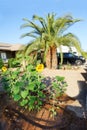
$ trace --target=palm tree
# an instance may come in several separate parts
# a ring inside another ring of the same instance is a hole
[[[81,21],[78,19],[73,19],[73,17],[69,15],[66,15],[62,17],[55,18],[55,14],[52,13],[47,15],[46,19],[43,18],[36,15],[33,16],[33,20],[31,21],[26,18],[22,19],[25,21],[25,24],[22,25],[21,28],[29,27],[33,29],[33,30],[28,33],[22,35],[22,37],[27,37],[25,36],[33,37],[33,41],[26,46],[25,51],[28,54],[35,50],[38,51],[36,50],[44,49],[44,60],[46,64],[47,67],[50,68],[56,69],[57,67],[57,61],[58,63],[57,56],[57,47],[59,47],[60,51],[62,51],[61,49],[61,45],[67,46],[72,47],[70,46],[75,46],[77,50],[81,52],[81,48],[80,43],[78,39],[74,34],[70,33],[65,34],[64,32],[72,25],[75,23]],[[62,53],[61,52],[61,57],[62,57]],[[34,22],[36,21],[37,23]]]

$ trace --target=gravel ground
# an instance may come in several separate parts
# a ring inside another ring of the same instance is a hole
[[[83,86],[82,82],[83,84],[85,81],[85,79],[82,74],[87,72],[85,70],[85,69],[81,67],[78,69],[73,70],[75,69],[72,70],[61,70],[63,69],[57,70],[52,70],[47,68],[46,67],[42,73],[45,77],[54,77],[58,75],[58,76],[62,76],[65,77],[65,81],[66,81],[68,85],[66,93],[71,97],[75,97],[79,94],[80,90],[80,86],[82,85]]]
[[[76,113],[77,117],[84,118],[86,118],[87,120],[87,63],[84,65],[79,67],[79,69],[73,68],[75,69],[69,70],[61,70],[63,69],[57,70],[52,70],[45,68],[42,73],[45,77],[54,77],[58,75],[58,76],[62,76],[65,77],[65,81],[66,81],[68,85],[67,87],[66,94],[71,97],[76,99],[74,103],[73,101],[73,103],[68,105],[67,108],[68,109],[74,111]]]

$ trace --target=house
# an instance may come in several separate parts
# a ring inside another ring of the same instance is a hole
[[[15,58],[16,54],[16,52],[17,52],[23,48],[23,45],[21,44],[12,44],[4,43],[0,42],[0,57],[5,63],[8,62],[8,59],[13,58]]]

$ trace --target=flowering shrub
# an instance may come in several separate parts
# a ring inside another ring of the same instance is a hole
[[[39,64],[38,66],[37,64],[36,71],[40,72],[44,69],[44,65],[43,64]]]
[[[43,103],[42,99],[46,97],[45,96],[43,92],[43,90],[45,86],[41,81],[42,81],[42,76],[39,74],[38,73],[32,65],[28,65],[30,66],[27,66],[24,72],[20,72],[22,71],[18,68],[14,71],[8,70],[7,73],[5,73],[2,77],[2,79],[3,85],[5,89],[13,99],[19,103],[19,105],[29,109],[29,110],[40,109],[40,107],[41,107]]]
[[[54,101],[52,102],[53,106],[51,110],[53,113],[54,115],[56,108],[55,110],[54,100],[56,101],[58,96],[60,96],[65,92],[67,84],[66,83],[64,80],[64,77],[56,76],[56,77],[51,79],[51,84],[49,86],[44,82],[45,78],[43,77],[42,76],[40,72],[43,70],[44,66],[43,64],[38,64],[36,68],[34,66],[30,65],[26,66],[26,67],[24,71],[25,72],[21,72],[21,68],[17,68],[16,70],[12,70],[10,69],[8,70],[4,73],[2,73],[2,83],[4,88],[7,92],[14,100],[14,101],[18,102],[19,105],[27,109],[32,110],[39,110],[43,105],[43,103],[50,102],[50,100]],[[47,91],[48,95],[46,93]]]
[[[2,68],[3,73],[4,72],[8,71],[7,70],[7,69],[4,65]]]

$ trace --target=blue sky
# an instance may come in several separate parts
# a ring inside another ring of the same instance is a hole
[[[29,38],[24,38],[20,39],[20,37],[23,33],[28,32],[29,32],[29,29],[20,29],[20,26],[25,22],[21,19],[25,18],[29,18],[27,19],[32,20],[32,16],[35,14],[41,16],[41,17],[45,17],[48,13],[52,13],[52,12],[56,13],[57,17],[62,16],[66,14],[71,14],[74,18],[78,18],[82,19],[82,21],[75,24],[68,29],[67,32],[71,32],[75,34],[79,39],[81,43],[83,49],[87,51],[87,45],[86,47],[87,39],[87,0],[0,0],[0,42],[11,43],[20,43],[24,44],[28,43],[31,39],[28,37]]]

